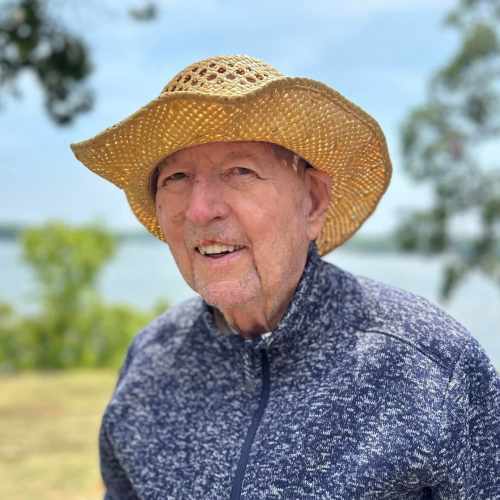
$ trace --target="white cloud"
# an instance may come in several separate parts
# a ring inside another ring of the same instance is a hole
[[[456,0],[376,0],[352,0],[349,2],[342,2],[342,9],[344,13],[352,15],[367,14],[384,11],[401,11],[414,8],[442,11],[451,8],[456,4]]]
[[[366,17],[376,13],[389,12],[394,13],[403,12],[414,9],[441,12],[445,12],[456,5],[456,0],[352,0],[349,2],[342,0],[319,0],[305,3],[300,2],[301,5],[307,6],[307,10],[316,14],[333,14],[337,17]],[[285,0],[282,4],[285,5]]]

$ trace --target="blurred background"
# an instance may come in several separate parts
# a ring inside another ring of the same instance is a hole
[[[121,120],[158,95],[165,83],[186,65],[212,55],[247,54],[264,59],[287,75],[304,76],[326,82],[374,116],[385,131],[394,167],[393,181],[377,210],[350,242],[325,258],[353,273],[374,278],[429,298],[467,326],[500,369],[500,41],[500,0],[339,0],[230,2],[226,0],[89,0],[83,3],[58,0],[0,0],[0,497],[14,499],[90,499],[102,497],[96,443],[99,421],[130,339],[155,315],[193,294],[182,279],[166,246],[148,235],[129,210],[124,194],[77,163],[68,145],[90,137]]]

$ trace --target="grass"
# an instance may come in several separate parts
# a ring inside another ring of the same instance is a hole
[[[87,500],[102,499],[103,494],[98,465],[97,438],[101,416],[115,383],[116,374],[109,371],[84,371],[80,372],[37,373],[0,376],[0,498],[12,500]]]

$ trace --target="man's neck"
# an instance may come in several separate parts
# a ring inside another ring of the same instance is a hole
[[[240,335],[245,338],[254,338],[272,329],[266,315],[262,312],[263,308],[243,306],[235,310],[225,312],[215,309],[216,312],[215,317],[217,326],[221,331],[225,331],[229,330]]]
[[[293,296],[294,288],[280,304],[270,304],[266,305],[263,301],[259,303],[254,302],[237,307],[229,311],[223,311],[216,309],[216,314],[215,316],[217,325],[222,332],[229,329],[245,338],[254,338],[264,333],[272,331],[279,323],[286,311]]]

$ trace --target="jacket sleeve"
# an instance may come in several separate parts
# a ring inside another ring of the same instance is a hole
[[[99,436],[99,443],[100,463],[101,473],[105,488],[104,500],[139,500],[125,472],[116,458],[114,454],[112,445],[108,437],[104,424],[102,424]]]
[[[137,336],[129,347],[126,358],[121,368],[111,401],[106,410],[102,419],[99,435],[99,452],[101,476],[104,484],[105,491],[104,500],[139,500],[130,481],[127,476],[126,472],[120,463],[116,456],[111,438],[108,431],[108,426],[112,426],[114,417],[110,409],[112,405],[113,397],[120,388],[132,361],[134,348],[137,341]]]
[[[449,383],[443,406],[443,413],[446,424],[444,428],[442,455],[439,460],[443,466],[443,481],[433,490],[433,499],[478,499],[487,500],[500,499],[500,376],[483,349],[475,339],[471,339],[457,362]]]

